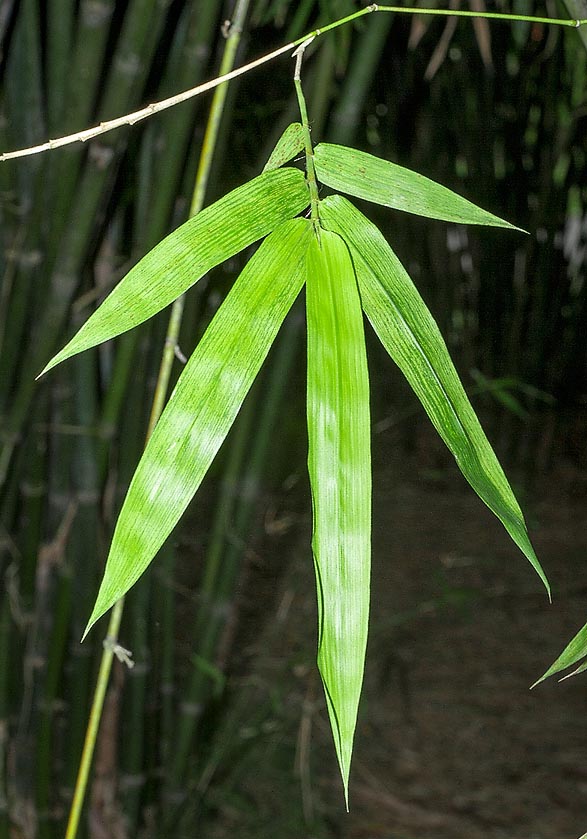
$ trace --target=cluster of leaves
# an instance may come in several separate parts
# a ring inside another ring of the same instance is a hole
[[[309,218],[299,216],[310,206],[310,188],[302,170],[284,165],[304,147],[302,125],[288,127],[261,175],[223,197],[167,237],[133,268],[44,372],[69,357],[137,326],[172,302],[213,268],[259,239],[265,239],[241,273],[182,372],[138,466],[119,517],[101,587],[86,631],[133,585],[148,566],[194,496],[234,420],[291,306],[305,285],[307,314],[307,414],[309,445],[308,462],[314,512],[313,549],[318,595],[318,659],[347,801],[349,769],[363,673],[368,627],[370,570],[371,487],[369,387],[363,320],[364,312],[387,351],[405,375],[469,483],[499,519],[549,588],[532,547],[520,508],[465,393],[438,328],[419,293],[378,228],[344,197],[337,194],[321,199]],[[403,211],[450,222],[516,228],[420,174],[347,147],[323,143],[313,149],[313,168],[321,185]]]

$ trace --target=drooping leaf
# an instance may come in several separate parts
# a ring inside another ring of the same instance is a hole
[[[311,221],[294,219],[284,223],[267,238],[243,270],[186,365],[150,439],[134,475],[117,523],[102,583],[87,629],[133,585],[150,563],[193,497],[227,434],[284,318],[301,289],[305,275],[305,252],[312,235]]]
[[[121,281],[74,337],[45,367],[44,373],[71,356],[116,336],[140,324],[167,306],[194,284],[208,271],[275,229],[278,225],[302,211],[309,204],[309,195],[303,172],[293,168],[285,168],[262,174],[232,191],[182,225],[148,253]]]
[[[501,521],[512,538],[533,566],[549,592],[548,582],[531,544],[522,513],[509,484],[463,388],[436,323],[407,273],[376,226],[342,196],[331,196],[321,202],[321,218],[326,227],[339,233],[349,246],[358,280],[363,309],[377,334],[390,355],[403,372],[440,435],[454,456],[462,473],[479,496]]]
[[[293,122],[285,130],[278,141],[264,167],[263,172],[270,171],[282,166],[293,158],[304,149],[304,135],[301,123]]]
[[[367,153],[340,145],[321,143],[314,150],[314,160],[318,180],[336,190],[388,207],[421,216],[458,223],[496,226],[518,230],[515,226],[482,209],[449,189],[416,172]]]
[[[358,705],[362,683],[368,624],[370,573],[371,484],[369,387],[362,313],[355,275],[347,247],[339,236],[322,230],[319,243],[314,239],[308,248],[307,265],[308,374],[307,411],[309,441],[309,469],[314,513],[313,548],[318,594],[319,629],[318,638],[318,659],[348,808],[348,780]]]
[[[546,679],[572,666],[582,659],[587,657],[587,623],[574,637],[555,661],[545,673],[536,681],[532,687],[534,687],[542,682]],[[587,664],[583,664],[572,673],[568,675],[575,675],[587,669]]]

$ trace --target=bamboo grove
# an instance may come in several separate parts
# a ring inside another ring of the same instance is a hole
[[[209,97],[187,102],[143,124],[28,160],[3,163],[0,169],[1,233],[0,310],[0,542],[3,582],[0,607],[0,836],[63,836],[78,769],[102,645],[98,632],[79,645],[95,599],[114,525],[148,433],[150,404],[162,396],[155,387],[169,324],[163,315],[91,352],[81,353],[40,382],[34,379],[129,269],[189,215],[261,172],[278,137],[297,114],[290,65],[282,60],[225,88],[212,130]],[[575,404],[585,386],[587,295],[584,279],[584,106],[587,90],[587,53],[581,36],[520,23],[498,30],[462,24],[449,47],[443,22],[420,24],[388,14],[332,33],[307,50],[305,76],[313,140],[355,146],[419,170],[538,235],[514,244],[492,232],[488,249],[474,229],[376,215],[378,223],[419,280],[466,384],[470,370],[480,370],[476,382],[501,450],[523,469],[530,469],[533,422],[554,395],[563,407]],[[247,546],[261,539],[258,524],[266,497],[289,473],[277,433],[288,410],[287,383],[295,374],[304,338],[299,309],[293,306],[263,374],[250,391],[210,482],[203,487],[206,531],[167,540],[155,565],[129,595],[119,639],[133,657],[114,661],[80,835],[99,836],[96,821],[112,836],[187,836],[213,821],[215,803],[237,774],[241,753],[225,741],[231,709],[231,654],[238,642],[239,593],[246,584]],[[338,16],[355,11],[353,3],[252,1],[234,28],[222,24],[235,10],[218,0],[49,1],[20,0],[0,8],[0,150],[25,146],[131,111],[143,103],[183,90]],[[181,327],[166,347],[174,381],[244,262],[238,259],[205,278],[182,302]],[[371,377],[396,381],[380,361]],[[298,430],[294,449],[302,464],[305,446]],[[478,85],[467,70],[468,60],[480,66]]]

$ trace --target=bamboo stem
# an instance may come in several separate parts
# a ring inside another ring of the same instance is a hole
[[[11,652],[10,635],[11,625],[8,595],[5,588],[0,601],[0,659],[2,663],[0,670],[0,839],[10,839],[10,830],[8,810],[8,787],[6,774],[7,766],[8,740],[9,697],[9,677]]]
[[[124,598],[114,605],[110,617],[94,695],[82,754],[79,766],[78,777],[76,784],[65,835],[65,839],[75,839],[80,821],[95,745],[114,655],[124,606]]]
[[[353,54],[349,70],[345,75],[343,85],[330,121],[328,133],[331,142],[348,145],[352,143],[355,134],[359,116],[366,100],[366,93],[375,75],[393,18],[389,16],[381,19],[374,17],[368,20],[366,27],[360,36],[359,42]]]
[[[113,608],[108,628],[107,640],[102,657],[98,680],[93,700],[89,723],[65,839],[74,839],[77,832],[87,784],[113,656],[112,648],[116,646],[124,605],[124,598],[120,598]],[[172,310],[153,401],[146,438],[148,441],[163,408],[176,347],[183,310],[183,297],[180,302],[176,301]],[[202,180],[206,183],[209,176],[213,150],[226,93],[218,91],[218,96],[214,97],[204,143],[211,148],[200,160],[192,204],[192,211],[197,212],[200,208],[205,193],[199,185]],[[245,18],[249,0],[239,0],[234,18],[236,25],[229,34],[228,41],[237,42],[229,54],[230,58],[226,62],[233,61]],[[225,64],[226,51],[222,63]]]

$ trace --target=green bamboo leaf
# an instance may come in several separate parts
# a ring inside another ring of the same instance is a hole
[[[319,245],[315,239],[307,250],[308,377],[307,408],[309,443],[308,459],[314,514],[313,550],[318,594],[318,664],[323,681],[329,715],[348,808],[348,783],[353,741],[362,682],[368,625],[370,572],[371,484],[369,387],[362,313],[355,275],[348,250],[341,237],[321,230]]]
[[[479,496],[501,521],[512,538],[533,566],[550,594],[549,584],[531,544],[522,513],[494,452],[484,433],[460,381],[437,325],[405,270],[376,226],[342,196],[332,196],[321,202],[321,218],[326,227],[340,234],[345,240],[350,250],[358,280],[363,308],[375,331],[390,355],[403,372],[442,438],[454,456],[462,473]]]
[[[265,240],[241,273],[185,367],[137,467],[117,523],[102,583],[86,632],[141,576],[189,504],[226,436],[283,320],[301,289],[305,275],[305,252],[312,235],[312,223],[304,219],[295,219],[284,223]]]
[[[301,123],[294,122],[287,127],[281,136],[273,150],[262,172],[274,170],[282,166],[293,158],[304,149],[304,135]]]
[[[275,229],[280,224],[305,209],[309,202],[309,195],[303,172],[293,168],[285,168],[262,174],[229,193],[182,225],[148,253],[121,281],[74,337],[45,367],[41,375],[71,356],[116,336],[136,326],[166,307],[214,267]]]
[[[314,150],[314,161],[318,180],[336,190],[388,207],[421,216],[459,223],[488,225],[521,230],[513,225],[482,209],[445,187],[416,172],[358,150],[339,145],[321,143]]]
[[[534,687],[550,677],[570,667],[587,656],[587,623],[574,637],[551,666],[531,687]],[[568,676],[575,675],[587,669],[587,664],[583,664]]]

